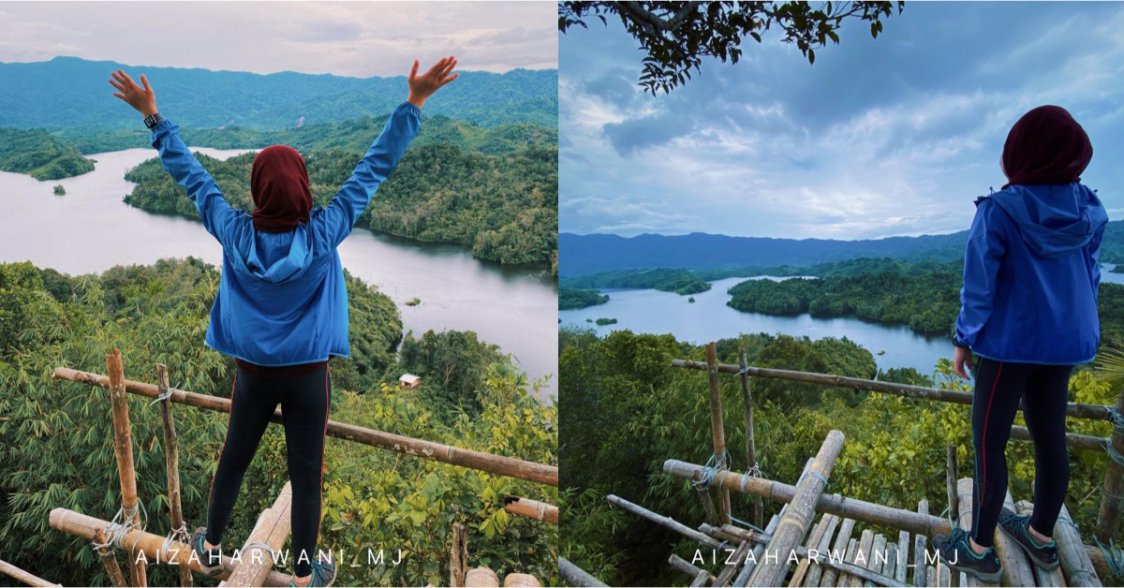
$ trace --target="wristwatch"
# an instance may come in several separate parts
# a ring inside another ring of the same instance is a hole
[[[153,129],[165,118],[158,112],[155,113],[144,118],[144,123],[149,130]]]

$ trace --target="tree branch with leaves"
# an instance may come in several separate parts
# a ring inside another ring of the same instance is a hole
[[[775,26],[783,30],[783,41],[795,44],[810,63],[814,63],[816,48],[839,42],[838,30],[848,18],[869,22],[872,37],[876,38],[883,29],[883,20],[903,10],[905,2],[875,1],[810,3],[804,2],[682,2],[635,1],[621,2],[589,1],[564,1],[559,4],[559,31],[565,33],[575,25],[588,29],[587,20],[597,18],[606,26],[610,17],[618,18],[628,33],[638,40],[645,53],[639,84],[653,95],[660,91],[667,93],[691,79],[692,71],[699,74],[703,59],[709,57],[736,64],[742,55],[742,40],[748,37],[760,43],[764,32]]]

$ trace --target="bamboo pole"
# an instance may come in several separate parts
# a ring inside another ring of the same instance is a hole
[[[656,513],[610,493],[605,499],[612,505],[671,530],[708,547],[714,549],[720,549],[723,545],[714,539],[679,522],[670,517]]]
[[[723,567],[716,579],[712,582],[712,586],[716,586],[720,587],[729,586],[731,581],[738,572],[740,566],[745,562],[750,551],[754,548],[755,544],[750,541],[742,541],[731,556],[723,561]],[[726,563],[731,560],[734,563]]]
[[[104,531],[98,531],[92,540],[96,552],[109,578],[113,585],[122,588],[128,585],[114,553],[110,548],[105,546],[107,539]]]
[[[811,533],[806,538],[804,547],[808,550],[819,550],[819,545],[831,524],[834,515],[827,514],[821,517],[818,524],[813,528]],[[812,563],[811,558],[806,558],[798,562],[797,566],[788,583],[789,587],[801,586],[808,574],[809,569]]]
[[[908,567],[907,563],[909,554],[910,536],[909,532],[902,530],[899,534],[897,549],[897,560],[895,578],[900,586],[906,586]]]
[[[36,576],[6,561],[0,560],[0,573],[8,576],[20,582],[29,586],[49,587],[60,586]]]
[[[838,534],[832,546],[830,556],[838,560],[845,560],[850,539],[854,529],[855,521],[849,518],[844,518],[841,522]],[[819,586],[834,586],[839,575],[837,570],[829,567],[823,571]]]
[[[958,472],[956,445],[949,443],[946,447],[946,475],[948,504],[950,513],[958,513],[959,511],[957,486]]]
[[[508,513],[533,519],[554,525],[558,524],[559,511],[557,506],[542,502],[516,496],[509,496],[504,499],[504,510]]]
[[[261,586],[275,563],[274,553],[279,552],[287,540],[291,530],[291,520],[292,498],[291,482],[286,482],[273,504],[259,515],[258,521],[240,551],[243,561],[225,582],[220,583],[220,587],[229,586]],[[308,554],[310,558],[317,557],[313,554]],[[301,554],[293,554],[294,559]]]
[[[506,588],[541,588],[541,583],[533,576],[529,574],[517,573],[511,573],[505,576],[503,586]]]
[[[465,526],[462,523],[458,522],[453,524],[452,529],[452,542],[450,562],[450,588],[459,588],[465,586],[465,576],[468,563],[467,546],[467,535]]]
[[[134,559],[142,555],[147,561],[159,564],[181,565],[200,573],[205,573],[198,558],[191,556],[191,549],[188,544],[177,541],[169,541],[165,547],[166,538],[158,535],[137,529],[133,529],[125,533],[117,543],[125,547],[127,556]],[[111,524],[111,522],[63,508],[54,508],[49,515],[49,525],[54,529],[92,541]],[[269,586],[288,586],[291,579],[290,575],[277,572],[270,572],[264,585]],[[238,564],[229,557],[223,556],[223,572],[217,577],[226,579]]]
[[[888,577],[894,578],[895,582],[898,582],[896,575],[898,570],[898,544],[890,540],[890,538],[886,538],[886,544],[885,549],[886,557],[883,563],[882,573]]]
[[[697,567],[675,554],[671,554],[669,557],[668,562],[672,567],[688,575],[693,579],[701,573],[706,573],[708,578],[708,582],[713,582],[716,578],[708,572]]]
[[[713,500],[710,494],[710,489],[706,487],[692,485],[693,488],[703,508],[705,516],[707,522],[713,525],[720,525],[721,523]]]
[[[334,421],[327,421],[327,435],[418,457],[552,486],[558,486],[558,467],[539,464],[518,459],[459,448]],[[230,413],[231,403],[230,399],[178,390],[174,390],[171,396],[172,402],[220,412]],[[108,378],[103,375],[59,367],[53,371],[53,378],[107,388],[109,384]],[[158,397],[160,393],[157,386],[143,382],[124,380],[126,392],[152,398]],[[280,411],[276,411],[270,421],[276,423],[282,423]]]
[[[843,561],[848,564],[855,565],[856,554],[859,546],[859,539],[851,538],[848,543],[848,546],[845,557]],[[850,575],[845,573],[840,573],[834,585],[835,586],[840,588],[849,586],[850,582]]]
[[[895,586],[894,579],[872,571],[863,566],[850,561],[842,561],[836,557],[825,558],[821,556],[818,561],[821,565],[844,572],[847,572],[839,576],[853,575],[881,586]],[[716,531],[710,527],[710,531],[717,537],[730,537],[757,542],[769,540],[769,536],[760,534],[730,525],[725,525]],[[792,554],[799,559],[812,557],[810,551],[802,546],[797,545],[793,549]],[[768,558],[758,558],[758,566],[763,565]],[[734,582],[739,586],[744,584]],[[789,557],[785,555],[781,559]]]
[[[946,519],[836,495],[821,495],[816,506],[817,511],[847,518],[853,518],[857,521],[928,535],[951,533],[951,526]],[[789,502],[795,495],[795,487],[776,481],[748,476],[735,472],[718,472],[709,483],[714,486],[720,485],[735,491],[757,495],[778,502]],[[672,459],[664,461],[663,472],[674,476],[698,481],[702,479],[706,467]]]
[[[884,573],[885,565],[888,561],[886,539],[883,534],[876,534],[871,548],[869,561],[867,567],[872,571],[886,576],[892,579],[892,575]],[[870,585],[869,582],[863,585]]]
[[[926,586],[928,582],[925,571],[926,565],[927,539],[931,531],[921,531],[913,530],[914,536],[914,586],[919,587]],[[922,498],[918,505],[918,514],[922,516],[928,516],[929,512],[928,500]],[[949,526],[947,533],[951,533],[951,526]]]
[[[701,571],[692,581],[689,585],[690,588],[693,588],[705,586],[710,577],[709,573]]]
[[[770,378],[879,392],[913,398],[935,400],[968,405],[972,403],[972,393],[848,377],[825,374],[768,368],[746,367],[748,376]],[[1085,419],[1112,421],[1111,407],[1103,405],[1068,403],[1066,412],[1069,417]],[[707,364],[693,360],[675,359],[671,362],[673,367],[702,370],[708,370]],[[734,374],[742,371],[739,366],[731,364],[718,364],[717,372]]]
[[[498,588],[500,584],[498,576],[492,569],[485,567],[473,568],[466,573],[465,586],[471,588]]]
[[[119,473],[122,508],[127,518],[125,523],[139,528],[141,524],[137,492],[127,394],[125,390],[123,365],[120,350],[116,349],[106,355],[106,361],[109,384],[115,455]],[[146,563],[135,558],[129,558],[130,580],[133,586],[143,587],[147,586]]]
[[[871,558],[871,550],[874,538],[873,530],[868,529],[864,529],[861,534],[857,549],[855,555],[854,563],[861,568],[868,570]],[[863,585],[862,578],[853,575],[844,585],[855,588]]]
[[[1089,586],[1098,587],[1103,585],[1097,575],[1080,536],[1079,532],[1070,515],[1067,508],[1063,505],[1057,523],[1054,528],[1053,538],[1056,542],[1061,566],[1070,585],[1075,586]]]
[[[1124,507],[1124,465],[1117,461],[1111,452],[1105,471],[1102,495],[1094,534],[1100,542],[1107,543],[1114,539],[1120,527],[1121,514]],[[1115,425],[1110,441],[1110,448],[1118,455],[1124,455],[1124,428]],[[1124,388],[1118,395],[1116,409],[1120,414],[1124,414]]]
[[[727,454],[724,432],[721,396],[717,367],[716,342],[709,342],[705,348],[708,370],[708,384],[709,404],[711,415],[711,427],[713,451],[713,455],[716,462],[715,467],[719,469],[726,469],[730,466],[724,461]],[[730,523],[732,514],[729,489],[719,488],[718,493],[718,512],[720,520],[723,524]]]
[[[734,581],[734,585],[740,587],[746,585],[759,559],[764,552],[765,547],[765,543],[757,543],[753,550],[753,558],[748,561],[739,572]],[[768,524],[764,529],[767,535],[771,535],[775,530],[778,523],[788,507],[786,503],[777,515],[772,516]]]
[[[1002,581],[1003,586],[1029,586],[1035,584],[1034,572],[1030,560],[1021,546],[1001,531],[995,534],[995,540],[994,544],[997,555],[1001,563]],[[1015,504],[1008,489],[1003,506],[1015,513]]]
[[[840,526],[841,519],[834,515],[828,514],[824,516],[828,522],[826,527],[820,538],[819,542],[812,546],[821,557],[829,552],[832,540],[836,530]],[[802,584],[804,586],[818,586],[823,576],[824,568],[815,560],[809,567]]]
[[[578,567],[563,557],[559,556],[558,559],[559,575],[570,585],[576,587],[603,588],[608,586],[605,583]]]
[[[169,399],[165,397],[160,403],[162,421],[163,425],[163,436],[171,527],[172,531],[181,530],[186,531],[182,512],[181,491],[179,471],[179,463],[178,440]],[[170,387],[170,383],[166,365],[158,363],[156,367],[157,386],[162,396]],[[193,586],[193,581],[191,573],[187,568],[179,567],[178,571],[181,587],[189,588]]]
[[[825,488],[835,462],[843,447],[844,437],[842,433],[833,429],[828,434],[821,446],[810,469],[795,486],[793,497],[789,499],[790,508],[782,519],[766,549],[766,554],[772,553],[777,555],[775,560],[767,557],[758,567],[748,582],[752,586],[777,586],[782,584],[788,569],[788,555],[807,533],[816,513],[816,506]]]
[[[740,377],[746,433],[746,469],[752,471],[757,467],[755,441],[755,432],[752,391],[750,386],[749,377],[745,370],[748,366],[745,349],[741,349],[739,353],[739,361]],[[760,528],[763,523],[764,513],[762,497],[754,497],[754,525]]]

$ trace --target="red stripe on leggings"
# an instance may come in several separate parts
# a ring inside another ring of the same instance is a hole
[[[982,459],[983,480],[981,484],[981,496],[979,502],[980,508],[982,508],[986,494],[986,474],[987,470],[986,461],[987,449],[986,442],[987,430],[990,419],[990,411],[992,403],[1001,375],[1003,364],[999,363],[995,377],[989,395],[987,406],[985,410],[984,424],[983,428],[981,441],[982,451]]]

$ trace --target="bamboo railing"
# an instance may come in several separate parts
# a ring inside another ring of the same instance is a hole
[[[0,573],[10,577],[28,586],[47,587],[53,587],[58,585],[41,578],[5,561],[0,560]]]
[[[243,561],[235,570],[227,580],[219,584],[220,587],[233,586],[261,586],[271,570],[275,560],[274,555],[282,548],[289,536],[291,529],[291,521],[292,497],[291,482],[287,482],[272,505],[260,514],[256,524],[240,551]],[[314,554],[307,554],[311,559]],[[300,557],[301,553],[293,556]]]
[[[460,448],[329,420],[327,426],[327,435],[363,444],[382,448],[422,458],[551,486],[558,486],[558,467],[530,462],[524,460]],[[230,412],[231,403],[230,399],[174,389],[169,399],[173,402],[219,412]],[[54,378],[105,388],[110,384],[105,375],[59,367],[52,372]],[[131,380],[124,380],[125,391],[150,398],[156,398],[161,394],[157,385]],[[272,423],[282,423],[280,410],[273,414]]]

